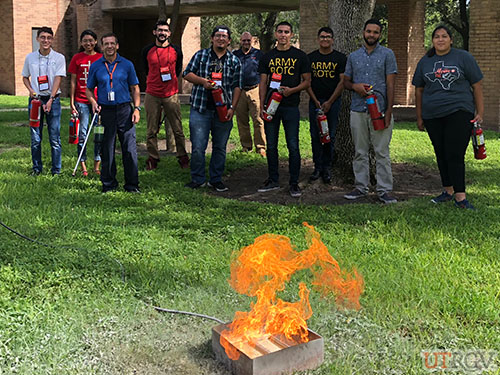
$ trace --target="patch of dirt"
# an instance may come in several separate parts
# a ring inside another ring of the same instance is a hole
[[[254,166],[234,171],[224,176],[223,181],[229,187],[229,191],[222,193],[212,192],[216,195],[238,200],[270,203],[286,205],[293,204],[323,205],[327,204],[334,205],[358,203],[379,203],[374,186],[366,197],[351,202],[342,196],[353,189],[353,184],[344,182],[339,176],[339,172],[334,168],[332,172],[332,184],[324,184],[321,179],[309,183],[309,177],[313,171],[313,164],[311,159],[302,160],[299,185],[303,195],[299,198],[292,198],[288,191],[288,183],[289,177],[287,161],[280,161],[280,189],[265,193],[258,193],[257,190],[267,177],[267,165]],[[434,196],[441,185],[438,172],[430,169],[404,163],[393,163],[392,167],[394,183],[393,195],[400,201],[405,201],[412,198],[424,196]]]
[[[228,192],[219,193],[208,189],[210,194],[237,200],[279,204],[283,205],[294,204],[323,205],[327,204],[334,205],[339,205],[357,203],[380,203],[375,191],[375,186],[372,186],[370,192],[366,197],[353,201],[346,200],[343,195],[353,190],[353,183],[344,181],[340,176],[339,171],[333,167],[332,174],[332,183],[324,184],[321,179],[309,183],[309,177],[313,171],[313,163],[311,159],[302,159],[299,185],[303,195],[299,198],[292,198],[288,191],[289,185],[288,161],[280,160],[280,189],[265,193],[258,193],[257,190],[268,176],[266,164],[253,166],[236,170],[223,176],[223,181],[229,188]],[[437,195],[441,182],[438,171],[406,163],[393,163],[392,168],[394,184],[393,189],[393,195],[400,201],[405,201],[412,198]],[[166,140],[157,140],[161,157],[175,156],[175,152],[166,151]],[[147,155],[146,143],[141,143],[137,145],[139,155]],[[227,148],[228,153],[238,148],[229,142]],[[186,138],[186,150],[191,153],[191,142]],[[208,142],[207,154],[211,154],[211,142]]]

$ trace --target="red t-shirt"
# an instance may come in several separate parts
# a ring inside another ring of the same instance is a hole
[[[176,74],[178,55],[177,49],[170,45],[166,47],[158,47],[154,44],[146,53],[146,58],[148,66],[148,73],[147,78],[146,93],[158,97],[169,97],[177,93],[178,93],[178,79]],[[160,70],[167,68],[170,75],[171,79],[167,81],[162,81]]]
[[[76,76],[75,101],[88,104],[89,102],[86,97],[85,93],[87,82],[87,78],[90,67],[91,64],[103,56],[100,52],[93,55],[88,55],[84,52],[80,52],[73,56],[68,69],[68,73],[75,74]]]

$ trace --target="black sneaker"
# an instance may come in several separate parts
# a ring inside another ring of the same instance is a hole
[[[332,178],[330,170],[326,169],[325,169],[322,174],[322,179],[325,184],[327,184],[331,183],[332,179]]]
[[[188,188],[195,189],[201,188],[206,186],[206,183],[203,183],[199,184],[192,181],[188,183],[183,186]]]
[[[311,181],[315,181],[319,179],[321,175],[321,171],[320,170],[315,168],[312,174],[310,175],[309,180]]]
[[[431,198],[431,202],[436,204],[441,203],[447,202],[452,200],[453,196],[448,193],[445,191],[443,191],[440,195],[432,199]]]
[[[264,183],[258,190],[258,192],[268,192],[270,191],[279,189],[280,187],[278,182],[275,182],[270,179],[267,179]]]
[[[458,201],[454,200],[454,205],[459,208],[463,209],[476,210],[474,206],[466,199],[462,200],[463,201],[457,202]]]
[[[291,196],[295,198],[297,198],[301,196],[302,194],[300,189],[298,185],[299,184],[291,184],[289,190]]]
[[[353,191],[344,195],[344,198],[350,200],[354,200],[365,197],[367,195],[358,189],[354,189]]]
[[[139,188],[132,188],[134,189],[125,190],[126,192],[131,193],[140,194],[141,192]]]
[[[225,186],[225,184],[221,181],[220,181],[212,183],[208,182],[208,186],[213,188],[218,192],[224,192],[229,190],[227,186]]]
[[[397,199],[388,193],[386,192],[378,197],[380,201],[386,204],[390,204],[397,203]]]

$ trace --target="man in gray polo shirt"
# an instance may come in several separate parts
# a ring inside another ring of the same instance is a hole
[[[355,177],[355,190],[343,196],[347,199],[355,200],[366,196],[369,190],[369,150],[371,142],[374,148],[376,159],[376,176],[377,184],[376,189],[379,200],[387,204],[398,202],[391,194],[393,183],[389,146],[392,135],[393,124],[392,111],[394,96],[395,76],[397,72],[397,66],[395,56],[392,50],[382,46],[378,42],[381,34],[382,26],[378,20],[372,19],[365,22],[363,33],[364,45],[349,55],[344,75],[344,87],[353,91],[351,107],[350,124],[355,150],[355,155],[353,161],[353,169]],[[372,86],[377,98],[380,111],[385,114],[385,129],[376,131],[374,129],[367,109],[366,100],[368,93],[365,86]]]

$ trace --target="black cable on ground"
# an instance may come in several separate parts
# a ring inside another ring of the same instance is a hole
[[[31,238],[27,236],[22,234],[11,228],[1,221],[0,220],[0,225],[9,231],[18,236],[33,243],[37,244],[44,247],[56,249],[58,248],[73,249],[79,251],[86,251],[87,255],[91,252],[87,249],[68,245],[55,245],[47,244]],[[125,277],[125,270],[121,262],[111,256],[110,258],[119,265],[121,274],[121,278],[124,283],[126,282]]]
[[[9,231],[18,236],[24,239],[44,247],[53,248],[66,248],[78,250],[83,250],[89,253],[89,249],[80,248],[72,246],[64,245],[53,245],[44,243],[26,236],[9,227],[0,220],[0,225]],[[191,312],[168,309],[163,308],[151,305],[145,303],[149,306],[153,307],[156,311],[169,313],[174,314],[180,314],[193,316],[201,318],[208,319],[215,321],[222,324],[226,323],[216,317],[208,316],[208,315]],[[120,267],[121,271],[122,280],[125,284],[125,271],[123,265],[116,259],[111,257],[111,259],[117,263]]]

